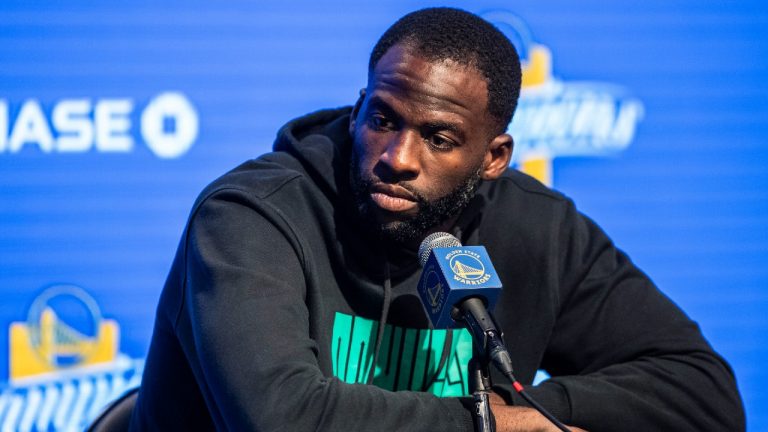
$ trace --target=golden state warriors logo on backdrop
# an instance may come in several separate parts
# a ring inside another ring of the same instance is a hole
[[[491,275],[487,272],[479,254],[469,250],[456,250],[449,253],[446,257],[449,261],[449,266],[453,273],[454,280],[469,285],[477,285],[485,283],[490,279]]]
[[[30,307],[26,322],[13,322],[10,328],[10,380],[66,369],[113,361],[117,357],[119,341],[119,327],[115,321],[102,318],[99,308],[95,300],[83,289],[74,285],[55,285],[48,288],[35,299]]]
[[[557,157],[596,156],[615,154],[627,148],[634,137],[636,127],[643,114],[643,105],[638,99],[631,97],[626,89],[610,83],[561,81],[552,75],[552,54],[547,46],[534,42],[530,29],[522,19],[508,11],[496,10],[482,13],[483,17],[498,27],[513,43],[520,54],[522,65],[522,88],[518,107],[508,131],[515,139],[513,162],[520,170],[534,176],[545,184],[552,186],[552,160]]]
[[[107,404],[128,390],[140,384],[144,360],[131,358],[119,352],[120,330],[117,321],[104,318],[95,299],[81,287],[70,284],[56,284],[45,289],[31,301],[26,320],[11,323],[9,331],[9,382],[0,396],[0,407],[12,406],[6,410],[0,409],[0,422],[5,430],[10,425],[18,425],[18,431],[41,430],[71,431],[83,430],[103,409]]]

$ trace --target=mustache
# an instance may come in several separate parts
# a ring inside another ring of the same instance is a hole
[[[400,189],[407,191],[407,198],[417,202],[420,206],[429,202],[429,200],[418,190],[410,184],[406,182],[388,182],[377,179],[364,178],[362,186],[368,195],[374,192],[383,192],[391,194],[389,195],[402,196],[402,193],[392,193],[393,190]]]
[[[411,200],[415,200],[419,192],[409,184],[396,183],[392,183],[377,181],[372,183],[370,189],[374,192],[382,192],[394,196]]]

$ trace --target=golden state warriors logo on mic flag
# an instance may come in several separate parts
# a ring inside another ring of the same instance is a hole
[[[484,264],[481,259],[481,255],[470,250],[462,250],[461,252],[455,251],[448,254],[449,258],[449,264],[454,276],[454,280],[469,285],[479,285],[487,282],[490,278],[491,274],[487,272]]]
[[[484,299],[489,309],[493,308],[501,288],[501,282],[490,260],[485,248],[481,246],[462,246],[458,247],[437,248],[433,249],[425,265],[418,287],[418,292],[425,310],[434,328],[453,328],[458,326],[451,315],[452,307],[466,297],[480,297]]]

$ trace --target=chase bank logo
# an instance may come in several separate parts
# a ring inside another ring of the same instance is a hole
[[[447,257],[449,260],[449,266],[453,273],[454,280],[469,285],[479,285],[487,282],[492,277],[486,270],[484,265],[481,260],[479,254],[468,250],[452,251]]]
[[[158,158],[168,159],[177,158],[185,154],[198,138],[199,121],[196,109],[186,96],[179,92],[163,92],[150,99],[140,112],[136,112],[136,102],[130,98],[106,98],[102,99],[76,98],[60,99],[53,104],[49,115],[37,99],[28,99],[23,101],[16,112],[5,99],[0,99],[0,156],[4,153],[14,154],[27,149],[35,149],[44,153],[81,153],[93,151],[100,153],[127,153],[135,151],[137,141],[142,142]]]
[[[13,322],[10,328],[10,370],[9,376],[11,380],[88,365],[114,361],[118,353],[119,337],[119,327],[115,321],[102,318],[99,308],[95,300],[83,289],[74,285],[55,285],[48,288],[35,299],[29,309],[26,322]]]
[[[498,27],[513,43],[519,52],[522,63],[522,90],[517,110],[507,131],[516,139],[512,163],[520,169],[548,185],[552,185],[552,160],[557,157],[601,156],[619,153],[629,146],[634,137],[636,127],[644,112],[642,103],[621,86],[608,83],[591,82],[563,82],[552,75],[552,52],[545,46],[535,42],[527,25],[521,18],[506,10],[495,10],[479,14]]]

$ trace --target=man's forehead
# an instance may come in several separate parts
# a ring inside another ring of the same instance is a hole
[[[377,63],[369,80],[369,92],[381,92],[390,93],[410,98],[417,102],[440,109],[466,111],[485,116],[487,105],[487,82],[477,69],[450,59],[434,60],[421,55],[417,50],[401,45],[394,45]]]

